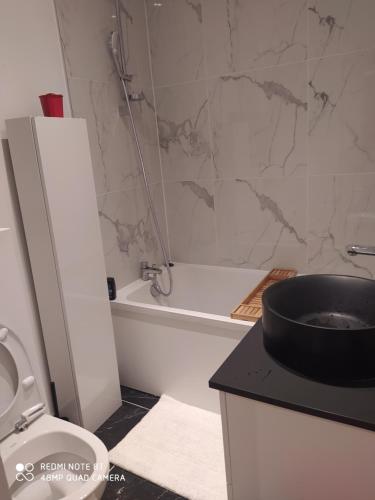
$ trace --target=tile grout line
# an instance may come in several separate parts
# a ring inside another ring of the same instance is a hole
[[[155,85],[155,90],[156,90],[181,86],[187,86],[199,82],[219,79],[223,77],[237,76],[257,72],[264,70],[268,70],[303,64],[308,64],[325,59],[355,55],[359,53],[369,53],[375,50],[375,47],[371,46],[366,48],[356,49],[349,51],[311,57],[308,57],[304,59],[300,59],[272,65],[243,67],[234,71],[223,71],[218,73],[208,74],[205,76],[193,79],[178,81],[173,81],[166,83]]]
[[[215,265],[218,264],[219,246],[218,223],[218,216],[216,203],[217,201],[216,191],[218,178],[214,152],[214,132],[211,105],[211,86],[209,89],[208,68],[207,47],[205,29],[205,7],[202,1],[203,22],[202,31],[202,43],[204,62],[204,78],[203,82],[204,86],[204,90],[207,102],[207,122],[206,127],[208,134],[208,140],[210,148],[211,174],[211,178],[209,179],[212,191],[213,203],[213,210],[214,242],[214,261]],[[202,183],[201,179],[197,182]]]

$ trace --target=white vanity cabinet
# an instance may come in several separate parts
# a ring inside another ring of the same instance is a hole
[[[375,500],[375,432],[357,427],[291,410],[224,392],[220,392],[221,407],[229,500]]]

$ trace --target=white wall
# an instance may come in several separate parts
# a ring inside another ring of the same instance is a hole
[[[0,98],[0,136],[1,140],[0,159],[0,227],[10,227],[10,234],[0,234],[0,244],[8,250],[1,253],[0,272],[3,271],[0,281],[0,323],[4,322],[17,333],[22,340],[31,360],[44,399],[49,403],[48,373],[45,358],[43,342],[30,271],[10,161],[4,121],[8,118],[31,115],[40,115],[41,111],[38,96],[49,91],[64,94],[66,115],[70,116],[70,108],[55,14],[53,0],[1,0],[0,12],[0,73],[1,77]],[[11,277],[11,287],[8,281]]]

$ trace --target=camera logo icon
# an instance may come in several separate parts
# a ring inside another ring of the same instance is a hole
[[[33,473],[34,469],[34,465],[31,463],[21,464],[23,463],[18,463],[16,466],[16,480],[19,481],[31,481],[35,478]]]

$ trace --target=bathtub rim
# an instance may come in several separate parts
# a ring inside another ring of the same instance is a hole
[[[154,316],[172,319],[177,319],[200,323],[209,326],[213,326],[213,323],[217,327],[238,331],[239,327],[246,327],[250,330],[254,326],[255,322],[233,319],[228,316],[214,314],[191,310],[160,305],[149,304],[128,299],[129,295],[143,287],[148,287],[150,283],[138,279],[118,290],[116,299],[111,302],[111,307],[113,314],[122,313],[144,314],[148,316]],[[180,265],[188,267],[200,267],[212,270],[220,270],[227,269],[235,272],[252,271],[251,269],[247,269],[231,267],[183,263],[175,263],[176,266]],[[265,270],[255,270],[259,272]]]

